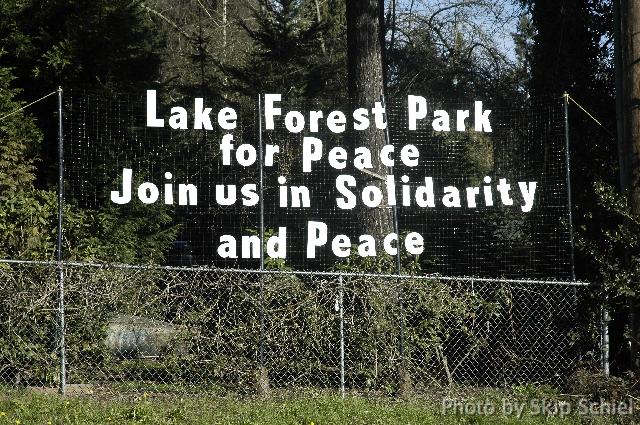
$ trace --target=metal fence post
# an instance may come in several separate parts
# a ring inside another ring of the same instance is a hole
[[[260,271],[264,271],[264,203],[263,178],[262,127],[262,99],[260,93],[258,96],[258,126],[259,160],[258,164],[259,168],[259,190],[260,194],[259,213],[260,214],[259,221],[259,234],[261,246],[260,253]],[[264,345],[264,323],[263,300],[263,274],[261,274],[260,279],[260,331],[259,354],[259,366],[263,367]]]
[[[339,325],[340,333],[340,372],[341,392],[341,396],[344,400],[345,396],[345,355],[344,332],[344,324],[343,301],[343,277],[341,273],[339,276],[339,313],[340,327]]]
[[[268,372],[265,366],[264,355],[265,331],[264,302],[264,250],[265,246],[264,241],[264,189],[263,160],[262,119],[263,110],[262,101],[262,95],[258,94],[258,151],[259,158],[258,162],[259,172],[259,227],[260,251],[260,263],[259,268],[260,272],[259,283],[259,336],[258,359],[258,389],[260,393],[264,394],[269,391],[269,381]]]
[[[571,175],[570,164],[570,153],[569,120],[569,109],[568,111],[569,94],[565,92],[563,96],[564,117],[565,133],[565,156],[566,174],[567,196],[568,220],[570,243],[570,247],[571,275],[572,281],[576,281],[575,268],[575,256],[573,223],[572,200]]]
[[[569,116],[569,102],[570,96],[566,91],[563,95],[564,122],[565,150],[566,182],[567,190],[567,205],[568,221],[570,244],[570,263],[571,281],[576,282],[575,263],[574,230],[573,227],[572,194],[571,178],[570,159],[570,139]],[[578,324],[578,294],[577,289],[574,285],[573,289],[574,303],[574,318]],[[582,353],[579,349],[577,355],[578,362],[582,361]]]
[[[59,392],[64,395],[66,391],[65,325],[64,283],[64,273],[62,259],[63,206],[64,204],[64,160],[63,137],[62,95],[63,93],[62,88],[58,87],[58,168],[58,213],[57,236],[57,275],[58,297],[59,350],[60,364],[60,377]]]
[[[396,261],[396,273],[398,277],[396,282],[397,288],[398,303],[400,308],[399,333],[399,349],[400,361],[404,363],[404,307],[402,295],[401,275],[402,273],[401,259],[400,246],[400,242],[398,242],[395,259]],[[391,144],[389,115],[387,109],[386,100],[384,94],[381,95],[381,100],[384,111],[386,123],[385,133],[385,140],[388,145]],[[396,203],[392,207],[394,231],[398,237],[398,241],[400,240],[399,217],[398,209]],[[391,174],[393,174],[393,167],[390,167]]]

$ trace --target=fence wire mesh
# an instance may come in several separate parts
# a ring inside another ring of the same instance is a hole
[[[201,268],[138,267],[64,263],[65,309],[59,311],[55,263],[3,262],[0,266],[0,379],[6,386],[60,386],[60,340],[64,332],[66,387],[82,393],[122,393],[142,391],[164,393],[261,394],[272,390],[309,388],[360,393],[391,394],[400,391],[425,392],[437,385],[503,386],[530,382],[561,386],[580,364],[576,337],[581,325],[577,323],[576,308],[587,287],[556,282],[433,277],[402,277],[329,273],[273,272]],[[60,329],[59,314],[65,315],[65,329]]]

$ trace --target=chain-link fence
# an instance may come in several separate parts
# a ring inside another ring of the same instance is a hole
[[[70,263],[62,263],[63,291],[58,283],[58,263],[1,262],[0,267],[0,380],[4,385],[58,387],[89,393],[164,392],[174,393],[247,394],[304,388],[384,394],[412,391],[418,393],[442,385],[500,386],[531,382],[561,386],[579,365],[577,305],[589,288],[579,283],[514,280],[321,273],[123,266]]]

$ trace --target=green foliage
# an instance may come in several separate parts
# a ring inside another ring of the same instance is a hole
[[[593,186],[596,181],[613,186],[618,180],[618,152],[611,136],[616,127],[614,93],[613,50],[613,9],[611,0],[569,0],[561,4],[553,0],[520,0],[528,8],[535,33],[525,24],[521,30],[525,34],[529,34],[533,42],[527,55],[520,50],[519,55],[525,57],[531,66],[529,92],[534,99],[545,99],[550,96],[558,98],[566,91],[575,99],[609,131],[605,131],[581,110],[569,103],[569,123],[572,197],[574,225],[589,233],[590,247],[583,246],[582,255],[576,255],[576,271],[579,277],[588,280],[598,279],[599,269],[608,269],[607,274],[617,274],[610,269],[617,268],[617,254],[607,258],[612,247],[600,230],[607,229],[618,220],[604,198],[603,186],[594,191]]]
[[[350,329],[351,347],[359,347],[351,353],[354,363],[366,365],[370,356],[382,359],[393,359],[396,355],[396,339],[399,333],[399,320],[404,321],[405,361],[415,366],[414,379],[438,380],[454,384],[453,375],[461,362],[467,358],[456,359],[447,347],[448,342],[457,338],[464,340],[468,348],[468,356],[472,357],[488,344],[482,326],[486,321],[501,315],[504,309],[509,303],[509,294],[499,290],[495,292],[495,299],[489,300],[463,287],[458,283],[447,283],[436,278],[429,280],[400,278],[348,277],[349,287],[346,297],[346,309],[348,314],[358,318]],[[351,273],[396,274],[396,257],[381,255],[374,257],[360,257],[354,249],[352,255],[334,267],[335,271]],[[358,376],[366,387],[375,387],[385,383],[395,387],[394,378],[376,369],[363,367]],[[421,258],[405,254],[401,257],[402,275],[421,275]],[[391,362],[380,368],[387,373],[395,369]],[[433,376],[433,364],[438,372]]]
[[[396,256],[387,255],[386,252],[380,252],[376,257],[363,257],[358,254],[357,246],[353,245],[351,249],[351,254],[343,260],[339,261],[333,266],[333,270],[337,272],[354,273],[381,274],[397,274],[397,261]],[[406,250],[401,250],[401,273],[404,275],[415,275],[420,274],[420,257],[414,255],[408,254]],[[407,234],[403,233],[398,240],[402,241]]]
[[[11,87],[15,83],[31,88],[46,87],[49,91],[58,83],[74,85],[95,85],[114,90],[134,86],[155,76],[160,59],[153,51],[152,32],[135,2],[80,2],[60,0],[39,5],[34,2],[5,2],[0,6],[7,17],[0,25],[0,41],[5,50],[2,56],[4,62],[15,65],[16,79],[8,68],[0,68],[0,117],[14,111],[24,103],[16,100],[22,91]],[[55,258],[57,215],[56,192],[35,187],[38,157],[41,151],[42,133],[33,118],[20,112],[0,121],[0,227],[4,236],[0,244],[0,257],[5,258],[46,260]],[[64,258],[78,260],[128,262],[161,262],[165,252],[179,230],[172,225],[169,209],[160,209],[152,215],[138,207],[128,216],[114,210],[82,210],[67,198],[64,213]],[[42,154],[51,157],[57,142],[57,134],[47,107],[45,122],[49,123],[49,141]],[[41,167],[40,173],[51,165],[52,161]]]
[[[0,231],[3,235],[0,244],[0,257],[10,259],[41,260],[50,260],[55,259],[57,214],[57,198],[53,192],[32,189],[9,193],[0,200]]]
[[[582,251],[588,254],[597,263],[601,277],[613,296],[632,296],[637,297],[640,293],[640,245],[640,218],[632,212],[627,196],[619,194],[615,188],[605,183],[599,182],[594,185],[595,192],[598,198],[599,206],[605,210],[609,216],[608,225],[600,227],[600,234],[586,234],[587,226],[583,225],[577,242]]]
[[[78,86],[96,86],[113,90],[136,87],[142,81],[151,81],[156,77],[160,59],[157,50],[160,40],[156,37],[153,28],[143,14],[138,1],[119,0],[113,1],[102,0],[88,2],[72,0],[56,0],[43,3],[35,1],[9,2],[3,6],[7,18],[0,27],[0,43],[9,54],[5,60],[19,71],[20,85],[34,85],[38,88],[52,88],[59,84]]]
[[[434,363],[439,365],[440,374],[439,378],[451,385],[454,384],[454,374],[458,368],[468,357],[473,358],[490,342],[488,336],[484,331],[485,324],[502,315],[510,302],[510,296],[506,291],[500,290],[495,291],[494,299],[487,299],[480,295],[463,287],[466,283],[449,283],[435,279],[427,281],[409,281],[404,285],[402,297],[407,300],[405,313],[406,319],[407,346],[413,349],[409,356],[414,358],[416,364],[424,365]],[[466,355],[461,357],[447,349],[447,343],[457,338],[463,340],[466,345]],[[429,287],[428,292],[423,289],[424,285]]]
[[[526,93],[529,89],[531,74],[530,76],[533,40],[535,36],[535,28],[532,21],[531,16],[527,14],[524,14],[519,17],[516,28],[516,32],[512,34],[515,49],[516,59],[516,66],[514,70],[514,80],[519,89],[522,93]]]
[[[9,266],[4,263],[0,269],[2,280],[0,287],[0,375],[2,381],[17,385],[27,385],[31,383],[40,383],[44,385],[50,385],[57,380],[57,357],[55,340],[56,316],[55,309],[50,307],[55,306],[55,270],[43,268],[32,269],[25,273],[19,266]]]
[[[4,237],[0,240],[0,258],[35,260],[51,260],[55,258],[56,250],[58,209],[56,192],[49,190],[42,190],[35,187],[36,156],[42,136],[33,118],[23,112],[18,112],[0,121],[0,231]],[[171,225],[172,218],[168,208],[159,208],[153,215],[139,205],[127,215],[114,209],[94,210],[81,209],[68,201],[64,208],[64,248],[65,258],[76,260],[126,262],[161,262],[171,241],[175,239],[178,229]],[[0,67],[0,117],[17,110],[22,104],[14,99],[21,91],[10,86],[14,79],[9,69]]]
[[[304,7],[306,2],[298,0],[278,0],[276,1],[261,1],[260,8],[253,11],[254,22],[242,24],[249,37],[254,41],[255,47],[246,64],[241,67],[228,67],[227,72],[240,83],[239,90],[252,97],[255,93],[280,93],[289,98],[311,98],[330,94],[334,89],[337,65],[327,54],[326,46],[321,43],[329,27],[326,21],[321,23],[309,13],[309,9]]]
[[[21,112],[13,113],[25,104],[16,100],[21,90],[12,87],[12,82],[16,79],[9,68],[0,67],[0,118],[12,114],[0,121],[0,198],[8,193],[28,189],[34,181],[35,163],[34,155],[42,139],[42,134],[33,118]],[[0,51],[0,59],[4,56]]]
[[[67,234],[65,245],[66,255],[72,259],[87,261],[100,261],[137,264],[162,263],[169,247],[176,237],[180,228],[173,223],[173,218],[168,208],[159,208],[151,214],[142,206],[136,206],[133,210],[124,213],[112,207],[99,210],[83,210],[75,208],[68,208],[65,212],[65,230]]]
[[[178,229],[171,225],[172,218],[167,212],[151,215],[140,209],[132,214],[125,216],[113,210],[83,210],[67,204],[64,208],[64,227],[63,250],[65,258],[70,260],[101,261],[128,263],[153,263],[162,262],[167,249],[176,236]],[[0,202],[0,231],[3,235],[0,245],[0,258],[35,260],[51,260],[55,258],[56,248],[58,211],[56,193],[49,191],[32,189],[8,194]]]
[[[571,0],[561,4],[551,0],[521,0],[522,4],[530,9],[532,22],[536,30],[530,57],[532,69],[531,91],[534,96],[559,95],[566,90],[583,98],[588,94],[603,94],[608,98],[607,87],[611,87],[613,74],[605,70],[609,67],[607,58],[610,54],[608,43],[602,43],[602,39],[611,39],[613,27],[611,2],[607,0]],[[596,104],[600,99],[592,99]]]
[[[56,199],[53,193],[34,189],[35,171],[35,156],[42,138],[42,134],[32,117],[22,111],[16,112],[23,104],[15,99],[21,91],[10,86],[15,79],[9,69],[0,67],[0,116],[11,115],[0,121],[0,232],[3,236],[0,242],[0,258],[45,259],[52,259],[55,253],[55,236]]]
[[[355,395],[342,400],[338,395],[324,393],[306,394],[299,391],[272,398],[239,399],[216,397],[185,397],[179,399],[156,397],[152,394],[142,394],[131,400],[62,397],[54,395],[33,394],[16,391],[5,391],[0,396],[0,412],[5,413],[0,419],[7,424],[28,423],[65,423],[77,425],[94,424],[202,424],[318,425],[331,424],[367,425],[372,424],[430,424],[451,425],[462,424],[493,425],[537,424],[560,425],[578,425],[586,422],[606,425],[619,423],[625,419],[618,416],[583,417],[573,414],[566,417],[555,415],[531,415],[526,413],[524,418],[518,418],[514,415],[502,415],[500,411],[503,400],[511,401],[512,393],[480,390],[472,394],[465,394],[458,398],[474,406],[483,404],[487,399],[494,402],[499,413],[492,415],[466,415],[453,412],[442,415],[443,400],[452,396],[436,394],[427,398],[401,401],[381,398],[364,397]],[[530,406],[529,400],[542,397],[520,398],[525,406]],[[545,396],[552,403],[556,398],[552,396]]]
[[[287,265],[286,260],[281,258],[273,258],[265,254],[264,259],[264,268],[267,270],[292,271],[291,267]],[[267,241],[273,236],[277,235],[279,233],[273,228],[265,228],[263,238],[264,242],[262,250],[266,253],[267,247]],[[254,228],[249,228],[244,230],[249,234],[252,234],[259,237],[259,230]]]
[[[497,168],[495,163],[496,157],[494,142],[491,137],[487,137],[485,134],[471,135],[468,133],[456,138],[459,140],[448,142],[457,147],[460,146],[462,153],[459,163],[454,165],[457,169],[450,174],[454,175],[462,175],[467,176],[470,185],[475,185],[480,186],[484,177],[491,174]]]
[[[159,268],[69,267],[65,268],[65,293],[67,330],[65,334],[67,361],[75,366],[69,372],[69,383],[100,384],[123,390],[126,385],[160,391],[169,384],[178,387],[241,393],[252,391],[259,347],[263,349],[265,365],[275,386],[305,385],[323,387],[334,380],[341,315],[347,334],[350,385],[368,390],[393,392],[397,384],[395,373],[398,357],[399,322],[404,321],[405,357],[411,376],[419,383],[455,383],[459,377],[458,368],[472,360],[488,343],[487,323],[500,323],[511,303],[510,293],[500,288],[488,294],[471,292],[465,282],[446,282],[435,279],[393,279],[370,276],[345,276],[341,283],[335,278],[288,274],[245,274],[234,272],[193,270],[187,273]],[[0,379],[13,384],[52,385],[57,378],[56,312],[57,292],[54,267],[17,265],[0,269],[0,360]],[[167,335],[172,348],[154,359],[130,358],[123,360],[109,350],[105,343],[109,321],[120,314],[165,322],[177,332]]]
[[[3,66],[11,67],[16,78],[15,84],[23,90],[19,97],[24,100],[33,101],[61,86],[65,88],[91,88],[116,92],[133,89],[138,90],[155,83],[158,77],[160,61],[159,47],[162,41],[141,7],[141,1],[117,0],[80,1],[76,0],[54,0],[45,2],[28,0],[3,2],[0,6],[0,52],[4,53],[1,60]],[[57,120],[49,100],[31,106],[30,110],[37,118],[44,137],[36,153],[42,159],[42,163],[36,163],[37,188],[46,189],[56,184],[57,178],[54,165],[57,157]]]

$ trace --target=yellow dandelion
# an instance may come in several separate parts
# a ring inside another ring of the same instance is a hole
[[[0,417],[2,417],[6,415],[7,414],[3,411],[0,411]]]
[[[20,425],[21,423],[22,422],[18,419],[15,421],[16,425]]]

